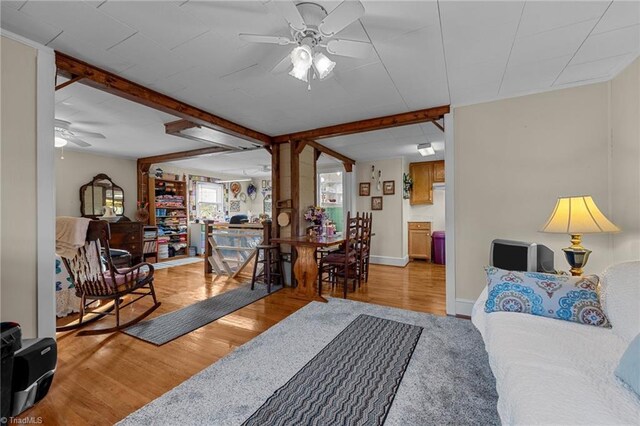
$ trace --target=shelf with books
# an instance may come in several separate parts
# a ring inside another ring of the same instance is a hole
[[[158,227],[156,226],[149,225],[143,227],[143,260],[152,263],[158,262]]]
[[[150,222],[158,227],[158,260],[168,259],[189,254],[188,219],[186,201],[187,186],[185,181],[181,181],[149,177],[149,188],[152,195],[150,201]]]

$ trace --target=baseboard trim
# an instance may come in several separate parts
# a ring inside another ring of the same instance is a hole
[[[371,255],[370,258],[370,263],[373,264],[392,266],[403,267],[407,265],[408,261],[408,257],[399,258],[395,257],[379,256],[375,256]]]
[[[456,299],[456,307],[455,311],[456,315],[470,317],[472,313],[473,306],[475,302],[474,300],[462,299]]]

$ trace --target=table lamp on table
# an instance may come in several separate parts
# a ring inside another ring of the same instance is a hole
[[[562,197],[558,198],[556,205],[548,220],[540,231],[548,233],[563,233],[571,235],[572,246],[562,249],[571,268],[571,274],[575,276],[582,275],[583,269],[587,262],[591,251],[581,245],[582,234],[593,233],[618,232],[619,228],[606,218],[596,205],[591,196],[577,196],[573,197]]]

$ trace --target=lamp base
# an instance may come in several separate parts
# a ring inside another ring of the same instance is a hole
[[[562,249],[565,254],[565,258],[571,267],[570,271],[573,276],[581,276],[583,273],[583,268],[587,263],[591,251],[587,249],[583,248],[575,249],[577,248],[570,247]]]

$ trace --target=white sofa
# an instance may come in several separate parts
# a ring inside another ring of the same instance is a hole
[[[499,396],[498,411],[503,424],[552,424],[557,425],[580,424],[601,425],[640,424],[640,398],[615,377],[614,372],[622,355],[631,341],[640,331],[640,262],[629,262],[611,267],[605,272],[601,289],[604,309],[613,327],[609,329],[525,314],[503,312],[485,313],[484,307],[487,296],[486,288],[474,306],[472,320],[484,339]]]

